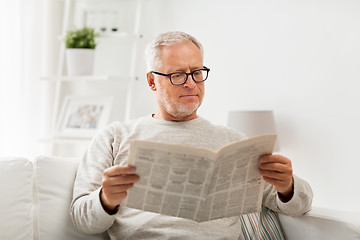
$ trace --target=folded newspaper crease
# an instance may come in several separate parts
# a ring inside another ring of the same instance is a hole
[[[258,169],[259,165],[258,159],[262,155],[272,153],[276,139],[276,135],[262,135],[234,143],[224,147],[217,152],[185,146],[154,142],[135,140],[131,142],[128,164],[136,167],[140,180],[132,189],[128,190],[128,195],[122,206],[178,217],[187,218],[199,222],[257,212],[261,210],[264,183]]]

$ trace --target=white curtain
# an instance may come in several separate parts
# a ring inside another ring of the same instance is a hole
[[[42,113],[41,84],[40,79],[44,58],[43,50],[44,40],[44,0],[0,0],[0,157],[9,156],[22,156],[30,158],[42,152],[39,140],[42,134]]]

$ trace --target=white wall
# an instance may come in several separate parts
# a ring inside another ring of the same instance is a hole
[[[174,1],[148,0],[144,6],[142,32],[146,38],[150,38],[160,32],[171,30],[181,30],[191,33],[201,41],[205,48],[205,65],[211,68],[210,77],[206,84],[207,95],[199,113],[216,123],[226,124],[228,110],[242,109],[274,109],[281,146],[281,153],[292,159],[295,173],[309,181],[314,191],[314,204],[320,206],[360,212],[360,180],[359,176],[360,158],[358,153],[360,130],[359,88],[360,74],[360,2],[356,0],[271,0],[226,1],[222,0]],[[136,84],[135,104],[132,113],[134,117],[151,111],[154,107],[154,102],[147,100],[152,99],[152,93],[148,90],[143,76]],[[146,105],[138,105],[142,101]]]

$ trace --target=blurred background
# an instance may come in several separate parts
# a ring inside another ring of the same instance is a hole
[[[115,99],[106,122],[136,118],[157,111],[153,93],[147,86],[145,73],[144,48],[153,37],[162,32],[179,30],[192,34],[202,43],[205,49],[204,65],[211,69],[206,85],[206,96],[198,114],[217,124],[227,125],[229,112],[247,110],[254,111],[273,110],[280,148],[279,152],[292,160],[295,174],[307,180],[314,189],[314,205],[324,207],[360,212],[359,168],[360,158],[358,154],[360,130],[359,86],[360,76],[360,2],[356,0],[209,0],[148,0],[144,1],[126,0],[95,1],[91,0],[16,0],[10,1],[0,0],[0,156],[23,156],[29,158],[42,154],[48,154],[80,157],[91,138],[76,135],[57,136],[60,118],[64,115],[64,101],[68,95],[110,96]],[[81,27],[85,22],[100,32],[96,49],[93,77],[68,78],[65,66],[63,37],[68,28]]]

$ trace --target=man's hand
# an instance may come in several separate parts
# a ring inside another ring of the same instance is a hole
[[[269,155],[264,155],[259,158],[260,164],[260,173],[265,181],[271,184],[276,190],[279,194],[280,199],[284,202],[288,201],[292,198],[293,194],[293,186],[292,165],[290,159],[280,155],[276,155],[268,154]]]
[[[100,195],[100,199],[103,206],[105,210],[109,213],[113,212],[120,203],[126,198],[127,194],[127,190],[133,187],[134,183],[138,182],[140,177],[135,174],[136,169],[132,166],[113,166],[104,170],[102,180],[102,187]]]

